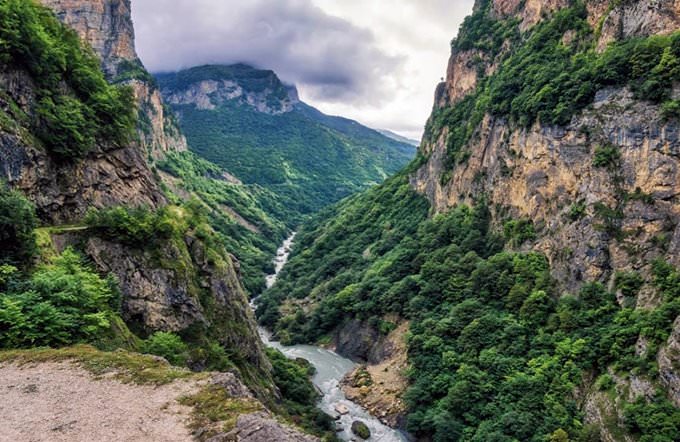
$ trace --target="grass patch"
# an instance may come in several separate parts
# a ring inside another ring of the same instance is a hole
[[[262,410],[262,405],[252,398],[232,398],[222,387],[210,384],[195,394],[182,397],[179,401],[182,405],[193,407],[192,418],[189,426],[194,432],[202,430],[198,440],[205,440],[221,432],[228,432],[235,428],[238,416],[243,414],[247,414]]]
[[[113,378],[124,383],[132,383],[142,385],[164,385],[179,379],[183,379],[195,376],[199,376],[186,369],[171,366],[163,361],[151,356],[120,350],[112,352],[103,352],[89,345],[78,345],[61,349],[39,348],[25,350],[9,350],[0,352],[0,363],[10,362],[20,364],[73,361],[91,373],[97,376],[108,374],[113,374]]]

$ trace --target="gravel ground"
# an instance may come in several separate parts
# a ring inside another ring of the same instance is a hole
[[[12,364],[0,365],[0,442],[36,442],[40,441],[61,442],[107,442],[157,441],[169,442],[192,441],[191,433],[186,426],[191,408],[177,404],[176,398],[195,391],[197,386],[195,381],[178,381],[160,387],[124,384],[112,379],[94,379],[90,373],[70,363],[42,363],[38,365],[19,366]]]

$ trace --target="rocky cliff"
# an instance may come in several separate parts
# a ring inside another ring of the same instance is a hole
[[[443,126],[426,137],[421,149],[427,160],[412,178],[412,185],[427,196],[439,212],[461,203],[470,203],[486,194],[499,223],[509,213],[532,220],[539,231],[538,239],[529,246],[546,254],[555,270],[555,276],[569,290],[588,280],[608,281],[619,270],[641,270],[656,257],[664,257],[677,265],[680,248],[678,166],[679,156],[678,121],[662,115],[661,106],[635,97],[625,86],[600,89],[588,107],[564,126],[536,123],[527,127],[514,126],[506,117],[487,113],[465,145],[470,157],[452,168],[446,161],[451,127]],[[590,1],[586,3],[588,23],[597,28],[593,34],[599,51],[609,43],[631,37],[671,33],[680,29],[680,10],[675,1],[614,2]],[[512,44],[506,40],[495,54],[478,48],[454,49],[449,63],[446,81],[437,88],[435,111],[452,107],[474,93],[480,79],[492,75],[504,60]],[[529,32],[541,18],[547,19],[552,12],[568,6],[566,1],[497,1],[491,2],[489,14],[499,20],[515,20],[521,32]],[[597,228],[603,223],[596,210],[602,204],[620,209],[621,217],[616,220],[624,236],[617,239]],[[615,171],[594,165],[592,160],[595,148],[603,145],[615,145],[620,152],[620,164]],[[579,202],[585,205],[583,216],[575,220],[569,218],[569,210]],[[565,44],[575,34],[568,30],[563,37]],[[478,11],[486,2],[477,2]]]
[[[135,50],[134,43],[134,29],[132,21],[130,0],[40,0],[43,4],[53,10],[61,21],[75,30],[81,38],[91,46],[102,62],[102,68],[110,81],[131,85],[134,90],[139,109],[140,126],[138,130],[143,148],[155,158],[161,158],[164,152],[186,150],[186,142],[171,113],[165,109],[160,93],[153,79],[146,71]]]
[[[32,135],[30,121],[36,119],[36,88],[33,78],[22,68],[12,68],[0,71],[0,89],[4,92],[0,98],[0,106],[3,110],[12,111],[14,121],[3,126],[0,132],[0,169],[3,179],[13,187],[21,190],[35,203],[40,218],[48,224],[60,224],[72,222],[82,217],[90,207],[100,208],[117,205],[157,207],[165,201],[148,166],[144,150],[136,143],[120,146],[99,142],[80,161],[63,161],[53,155]]]
[[[2,106],[25,130],[17,130],[6,125],[1,135],[4,154],[0,159],[0,168],[6,181],[25,192],[35,202],[41,218],[53,224],[70,222],[82,216],[89,207],[104,207],[124,204],[128,205],[156,207],[165,201],[158,188],[147,163],[147,156],[160,158],[166,151],[186,150],[186,142],[170,114],[165,111],[160,94],[152,78],[144,69],[134,50],[134,38],[129,1],[78,1],[44,0],[44,4],[54,10],[58,18],[74,29],[86,44],[90,45],[101,60],[103,70],[110,81],[131,86],[137,102],[139,119],[138,128],[139,141],[116,147],[100,141],[81,161],[68,163],[54,159],[27,134],[31,131],[21,122],[35,120],[37,103],[35,80],[19,66],[8,66],[0,72],[0,84],[3,90]]]
[[[599,281],[614,289],[617,272],[639,272],[649,281],[651,263],[658,258],[679,266],[680,248],[680,147],[678,119],[664,109],[678,96],[672,78],[640,93],[645,74],[638,72],[631,84],[616,80],[582,96],[587,97],[561,125],[544,120],[541,112],[558,112],[554,107],[538,112],[539,118],[521,123],[511,109],[521,105],[518,98],[505,108],[482,102],[485,92],[493,89],[497,78],[512,67],[513,57],[531,44],[532,32],[559,32],[557,48],[576,54],[590,59],[611,60],[596,67],[599,72],[612,68],[614,62],[606,56],[609,47],[636,37],[643,39],[673,34],[680,29],[680,3],[675,1],[623,1],[495,0],[476,2],[475,11],[453,43],[445,81],[437,87],[434,108],[421,149],[423,164],[411,177],[411,186],[428,197],[437,212],[444,212],[457,205],[486,201],[499,228],[509,219],[523,219],[533,224],[534,233],[513,247],[541,252],[549,258],[552,275],[564,291],[574,293],[584,282]],[[659,351],[660,383],[668,389],[668,396],[678,406],[678,321],[665,349]],[[600,422],[616,411],[622,415],[616,404],[596,394],[587,399],[588,420]],[[654,389],[646,380],[632,379],[616,387],[629,401]],[[479,113],[478,119],[451,118],[457,124],[438,124],[438,117],[469,105]],[[637,309],[654,308],[660,301],[659,294],[645,285],[635,300]],[[566,8],[583,7],[577,26],[547,25],[567,21]],[[483,39],[474,32],[487,25],[503,30]],[[519,81],[513,87],[506,81],[504,94],[519,96]],[[653,99],[654,91],[669,88],[667,101]],[[553,91],[546,88],[531,97],[538,103]],[[621,440],[604,425],[603,440]],[[460,128],[467,125],[469,130],[463,136]],[[546,60],[540,69],[550,69]],[[578,84],[590,86],[582,78]]]

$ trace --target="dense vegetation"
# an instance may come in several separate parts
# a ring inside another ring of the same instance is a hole
[[[439,133],[439,127],[448,126],[451,131],[448,144],[450,166],[466,160],[468,153],[464,148],[475,132],[485,114],[508,119],[518,126],[529,126],[537,122],[548,125],[567,125],[576,114],[592,103],[597,91],[610,86],[629,86],[637,98],[663,104],[667,114],[672,115],[677,105],[671,98],[672,83],[680,79],[680,34],[630,39],[613,43],[602,53],[595,50],[597,32],[586,22],[587,14],[583,1],[576,1],[572,7],[560,10],[521,36],[515,20],[493,18],[490,1],[466,20],[453,44],[454,50],[479,50],[478,65],[479,84],[475,91],[454,106],[437,111],[428,125],[427,132],[431,135]],[[486,76],[484,66],[495,58],[500,60],[499,67],[491,76]],[[504,41],[509,41],[512,49],[500,53]]]
[[[4,184],[0,181],[0,264],[15,264],[28,263],[37,251],[34,231],[38,223],[34,208],[20,192],[8,190]]]
[[[49,264],[42,266],[26,280],[21,279],[16,267],[6,266],[0,267],[0,347],[7,348],[38,346],[57,346],[96,341],[103,337],[111,328],[116,306],[120,299],[114,281],[101,278],[90,269],[84,266],[80,257],[71,250],[67,250]]]
[[[599,428],[585,425],[582,404],[572,393],[578,389],[612,395],[618,384],[624,385],[631,374],[655,381],[658,374],[655,359],[658,347],[669,335],[673,321],[680,313],[680,273],[661,261],[654,265],[654,281],[645,281],[639,273],[619,274],[616,283],[628,301],[619,305],[614,294],[598,284],[586,284],[577,295],[559,293],[551,279],[548,261],[540,254],[502,251],[508,240],[517,246],[533,237],[533,230],[526,220],[508,220],[502,236],[489,228],[489,215],[482,201],[476,208],[460,207],[428,219],[426,202],[409,189],[405,176],[398,176],[317,216],[302,231],[292,257],[275,287],[265,293],[258,314],[262,322],[275,328],[277,335],[287,342],[308,342],[318,340],[353,317],[386,334],[395,327],[385,319],[396,316],[411,320],[408,345],[410,387],[405,396],[409,408],[408,429],[420,436],[430,436],[436,441],[535,441],[556,440],[597,441]],[[674,441],[680,432],[680,413],[662,394],[649,403],[643,399],[624,407],[626,431],[646,441]],[[634,309],[636,293],[645,282],[652,285],[663,295],[659,307],[648,311]],[[635,353],[637,337],[643,336],[649,346],[640,356]],[[307,297],[315,305],[307,315],[296,300]]]
[[[0,70],[5,70],[9,65],[22,67],[29,73],[36,86],[36,106],[31,128],[50,151],[64,158],[75,158],[83,156],[98,141],[110,144],[124,144],[130,140],[136,123],[132,92],[129,88],[112,86],[107,83],[100,68],[98,60],[92,51],[83,47],[76,33],[62,25],[50,10],[39,5],[33,0],[7,0],[0,3]]]
[[[406,175],[402,173],[388,180],[385,184],[349,198],[338,205],[323,211],[306,224],[303,232],[296,237],[296,250],[304,250],[298,255],[294,255],[283,271],[277,284],[260,299],[257,312],[261,322],[270,327],[277,325],[277,334],[283,343],[313,341],[348,317],[360,310],[368,314],[400,300],[391,298],[400,296],[401,288],[388,280],[376,285],[367,280],[365,292],[359,289],[367,263],[372,261],[375,256],[390,255],[379,268],[384,267],[382,274],[387,275],[393,272],[398,277],[398,266],[409,266],[409,256],[400,256],[391,252],[401,239],[413,236],[421,222],[427,218],[428,202],[408,188]],[[312,319],[306,324],[298,314],[280,318],[278,306],[285,298],[302,299],[310,295],[322,303]]]
[[[168,154],[158,165],[159,169],[175,179],[175,184],[166,188],[173,198],[178,202],[182,199],[177,195],[189,193],[193,198],[197,198],[208,207],[207,216],[212,227],[217,230],[219,238],[229,252],[235,255],[241,264],[241,274],[245,288],[253,295],[259,294],[265,287],[264,275],[273,272],[272,258],[279,244],[287,234],[288,228],[281,220],[294,218],[289,208],[282,204],[279,197],[259,185],[245,185],[232,183],[223,177],[224,171],[219,167],[188,152]]]
[[[258,184],[272,191],[287,209],[285,221],[292,223],[300,220],[299,215],[313,212],[352,193],[379,182],[405,165],[415,153],[413,147],[388,138],[351,120],[327,116],[301,103],[291,112],[275,115],[259,111],[241,99],[226,99],[216,94],[213,99],[216,108],[211,110],[199,109],[192,105],[179,105],[173,106],[180,116],[180,123],[192,151],[227,170],[247,184]],[[198,81],[221,80],[236,82],[245,92],[262,94],[268,107],[274,110],[280,109],[281,100],[288,96],[288,88],[270,71],[260,71],[244,65],[229,66],[205,66],[178,73],[157,76],[164,94],[182,91]]]

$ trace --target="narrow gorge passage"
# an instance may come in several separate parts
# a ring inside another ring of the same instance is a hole
[[[279,342],[271,340],[271,333],[263,327],[258,327],[259,334],[265,345],[277,349],[291,359],[302,358],[310,362],[316,369],[316,373],[311,380],[323,395],[317,406],[326,413],[332,416],[339,416],[337,424],[342,430],[336,434],[343,440],[358,440],[351,430],[352,423],[358,420],[364,422],[371,431],[371,436],[367,441],[394,442],[408,441],[407,437],[399,431],[385,425],[361,406],[347,399],[341,389],[339,384],[343,377],[354,369],[356,364],[352,361],[339,355],[335,352],[318,346],[310,345],[303,345],[283,346]],[[278,250],[274,259],[275,273],[267,276],[266,281],[268,288],[274,285],[279,274],[288,260],[296,233],[286,239]],[[341,415],[336,411],[336,407],[347,413]],[[255,308],[256,298],[250,303]]]

